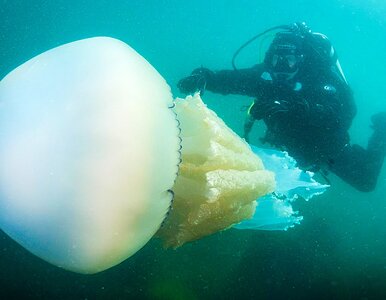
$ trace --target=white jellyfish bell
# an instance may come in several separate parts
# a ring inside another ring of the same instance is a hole
[[[253,216],[256,206],[256,199],[274,190],[274,174],[264,169],[262,162],[251,150],[249,146],[226,126],[217,116],[204,105],[198,95],[174,101],[167,83],[149,63],[125,43],[112,38],[98,37],[70,43],[43,53],[15,69],[0,82],[0,228],[32,253],[57,266],[79,273],[96,273],[116,265],[135,253],[156,234],[163,239],[166,245],[176,247],[184,243],[229,227]],[[165,220],[172,204],[174,194],[173,210]]]
[[[126,44],[110,38],[94,38],[68,44],[43,53],[20,66],[3,79],[0,86],[0,188],[1,192],[0,211],[1,228],[18,242],[35,254],[54,264],[79,272],[94,273],[123,260],[134,253],[154,235],[169,209],[172,196],[168,190],[172,188],[178,168],[179,156],[179,143],[177,123],[174,113],[169,109],[173,100],[168,85],[150,64]]]

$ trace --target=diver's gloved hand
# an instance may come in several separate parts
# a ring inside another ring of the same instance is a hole
[[[371,117],[372,123],[373,123],[372,127],[376,133],[377,132],[381,133],[384,135],[386,140],[386,111],[384,111],[376,114]]]
[[[191,94],[197,91],[203,92],[206,88],[207,84],[211,79],[213,75],[212,71],[206,68],[196,68],[191,74],[191,75],[180,80],[177,85],[181,93],[187,94]]]
[[[372,127],[374,131],[373,135],[370,138],[368,144],[368,150],[372,152],[374,155],[374,153],[378,153],[383,156],[385,156],[386,154],[386,111],[384,111],[373,115],[371,119],[373,124]]]

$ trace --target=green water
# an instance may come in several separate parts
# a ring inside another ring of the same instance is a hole
[[[49,265],[30,254],[1,233],[0,248],[0,299],[42,298],[49,299],[267,299],[386,299],[386,170],[384,166],[376,191],[361,194],[332,175],[332,186],[324,195],[306,203],[297,203],[304,216],[302,225],[285,232],[240,231],[229,230],[187,245],[177,250],[163,250],[157,240],[152,241],[142,250],[120,265],[97,275],[85,276],[70,273]],[[202,65],[215,69],[230,68],[233,52],[245,41],[257,33],[271,26],[305,20],[313,30],[327,34],[337,49],[344,72],[354,91],[359,111],[351,130],[352,141],[365,146],[370,133],[369,120],[373,113],[386,109],[385,97],[386,93],[386,4],[383,0],[269,1],[224,0],[169,1],[80,1],[0,0],[0,78],[31,57],[60,44],[87,37],[103,35],[118,38],[129,44],[151,62],[170,84],[175,95],[180,95],[175,84],[193,69]],[[244,115],[242,108],[253,100],[245,97],[215,95],[207,92],[203,99],[237,132],[241,132]],[[256,64],[258,48],[256,44],[244,52],[239,60],[240,67]],[[259,131],[257,127],[252,135],[257,138]]]

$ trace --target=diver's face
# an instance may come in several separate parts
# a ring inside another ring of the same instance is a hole
[[[271,65],[273,69],[279,72],[291,72],[296,68],[298,61],[297,63],[297,58],[295,54],[286,53],[284,54],[280,54],[278,53],[273,55],[271,61]]]
[[[299,65],[302,59],[302,56],[298,54],[292,49],[279,49],[274,52],[269,62],[269,67],[271,71],[273,78],[279,81],[288,80],[292,79],[297,73],[299,68]]]

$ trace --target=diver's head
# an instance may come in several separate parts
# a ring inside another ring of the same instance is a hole
[[[276,34],[265,56],[264,63],[267,70],[275,81],[289,81],[294,78],[302,64],[304,58],[303,51],[303,36],[291,31],[283,31]]]

